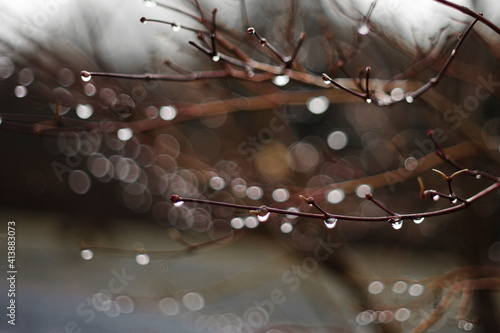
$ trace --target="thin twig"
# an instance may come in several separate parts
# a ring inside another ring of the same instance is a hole
[[[415,98],[419,97],[420,95],[424,93],[431,88],[437,85],[451,64],[461,46],[468,35],[478,20],[476,19],[471,23],[463,34],[460,38],[459,41],[453,50],[451,51],[450,55],[438,74],[434,77],[430,79],[427,83],[415,91],[410,93],[406,95],[406,99],[409,103],[413,102]]]
[[[433,0],[450,7],[458,10],[466,14],[483,23],[496,33],[500,35],[500,28],[484,17],[482,13],[479,13],[475,12],[464,6],[458,5],[449,1],[445,0]]]

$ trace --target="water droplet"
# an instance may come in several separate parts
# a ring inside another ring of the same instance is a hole
[[[81,251],[81,257],[85,260],[90,260],[92,259],[94,255],[92,250],[88,249],[85,249]]]
[[[76,113],[79,118],[84,119],[88,119],[93,113],[93,109],[92,105],[88,104],[84,105],[82,104],[78,104],[76,107]]]
[[[14,92],[15,96],[19,98],[23,98],[27,95],[28,91],[26,87],[21,85],[15,87]]]
[[[393,101],[399,101],[403,99],[404,97],[405,92],[404,91],[402,88],[396,87],[390,92],[390,96]]]
[[[293,227],[291,223],[287,222],[286,222],[281,225],[280,229],[282,233],[290,233],[293,229]]]
[[[458,201],[459,200],[455,198],[451,200],[452,205],[453,204],[456,204]]]
[[[272,194],[272,198],[277,202],[284,202],[288,200],[290,196],[290,195],[287,189],[283,188],[279,188],[275,190],[274,190]]]
[[[122,128],[117,131],[117,137],[122,141],[126,141],[130,140],[133,136],[133,131],[129,128]]]
[[[369,104],[373,101],[369,98],[365,100],[367,104]]]
[[[421,218],[416,218],[413,220],[415,224],[419,224],[423,222],[425,218],[423,217],[419,217]]]
[[[216,55],[212,57],[212,61],[217,62],[220,60],[220,56],[218,55]]]
[[[173,120],[177,115],[177,111],[175,107],[170,105],[168,106],[162,106],[160,109],[160,118],[167,121]]]
[[[363,24],[359,26],[358,31],[359,34],[363,36],[366,36],[370,31],[370,30],[367,24],[365,23],[363,23]]]
[[[408,95],[407,97],[406,95],[406,99],[405,97],[407,103],[411,103],[410,104],[414,102],[414,98],[410,95]]]
[[[330,219],[325,219],[324,221],[325,225],[328,229],[332,229],[335,228],[336,225],[338,220],[335,218],[328,218]]]
[[[477,174],[476,177],[476,179],[481,179],[482,176],[479,174]]]
[[[418,283],[417,283],[410,285],[408,291],[409,295],[415,297],[420,296],[423,294],[424,290],[424,286]]]
[[[147,7],[154,7],[158,4],[155,1],[151,0],[144,0],[144,5]]]
[[[306,102],[306,106],[309,111],[314,114],[321,114],[325,112],[329,107],[330,101],[329,103],[329,99],[325,96],[316,96],[318,97],[313,97],[309,98]]]
[[[179,207],[183,205],[184,203],[184,201],[178,201],[174,203],[175,208],[176,207]]]
[[[2,124],[3,118],[1,114],[0,117],[0,126]]]
[[[146,265],[150,262],[150,258],[148,254],[141,253],[136,255],[136,262],[140,265]]]
[[[242,218],[236,217],[232,219],[230,223],[231,225],[234,229],[240,229],[244,227],[244,222]]]
[[[272,81],[276,86],[285,86],[290,80],[289,76],[287,75],[278,75],[274,77]]]
[[[92,77],[90,73],[86,71],[82,71],[81,74],[81,80],[85,82],[89,82],[90,81]]]
[[[177,32],[181,30],[181,25],[179,23],[175,22],[172,24],[172,28],[173,32]]]
[[[322,77],[323,82],[328,85],[331,84],[331,80],[329,78],[326,74],[323,74]]]
[[[390,219],[389,222],[393,229],[397,230],[401,229],[403,225],[403,221],[399,219]]]
[[[268,219],[270,215],[270,213],[268,212],[264,215],[257,215],[257,218],[259,222],[266,222]]]
[[[435,194],[432,198],[433,201],[438,201],[440,197],[438,194]]]

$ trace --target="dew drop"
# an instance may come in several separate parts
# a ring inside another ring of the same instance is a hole
[[[370,31],[370,30],[367,24],[365,23],[363,23],[363,24],[359,26],[358,31],[359,34],[363,36],[366,36]]]
[[[407,97],[405,98],[407,103],[411,103],[409,104],[413,103],[414,99],[411,95],[407,95],[409,96],[405,96]]]
[[[331,80],[329,78],[326,74],[323,74],[322,77],[323,82],[328,85],[331,84]]]
[[[369,104],[373,101],[369,98],[365,100],[367,104]]]
[[[440,197],[437,193],[436,196],[435,194],[432,198],[433,201],[438,201]]]
[[[175,22],[172,24],[172,28],[173,32],[177,32],[181,30],[181,25],[179,23]]]
[[[401,229],[403,225],[403,221],[398,219],[396,220],[389,220],[389,222],[393,229],[397,230]]]
[[[274,77],[272,81],[276,86],[284,86],[290,81],[290,77],[287,75],[278,75]]]
[[[220,60],[220,56],[218,55],[216,55],[212,57],[212,61],[217,62]]]
[[[452,204],[456,204],[458,201],[458,199],[454,198],[451,202]]]
[[[483,177],[479,174],[477,174],[476,177],[476,179],[480,179]]]
[[[413,220],[415,224],[419,224],[423,222],[425,218],[423,217],[419,217],[421,218],[416,218]]]
[[[155,1],[151,0],[144,0],[144,5],[147,7],[154,7],[158,4]]]
[[[90,81],[92,77],[90,73],[86,71],[82,71],[81,74],[81,80],[85,82],[89,82]]]
[[[150,262],[150,258],[148,254],[146,254],[140,253],[142,254],[137,254],[135,260],[136,258],[136,262],[140,265],[146,265]]]
[[[328,218],[330,219],[325,219],[324,221],[325,225],[328,229],[332,229],[335,228],[336,225],[338,220],[335,218]]]
[[[14,92],[15,96],[19,98],[23,98],[27,95],[28,91],[26,87],[21,85],[19,85],[15,87]]]
[[[94,255],[92,250],[88,249],[83,249],[85,250],[82,250],[80,254],[81,254],[81,257],[85,260],[90,260],[92,259]]]
[[[281,225],[280,229],[282,233],[290,233],[293,229],[293,227],[291,223],[287,222],[286,222]]]
[[[176,207],[179,207],[183,205],[184,203],[184,201],[178,201],[174,203],[175,208]]]
[[[133,131],[129,128],[122,128],[117,131],[117,137],[122,141],[126,141],[130,140],[133,136]]]
[[[266,222],[268,219],[270,215],[269,211],[268,213],[267,213],[264,215],[257,215],[257,218],[259,222]]]
[[[3,118],[1,114],[0,115],[0,126],[2,124]]]

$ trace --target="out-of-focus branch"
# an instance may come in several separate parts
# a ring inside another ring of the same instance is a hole
[[[468,8],[464,6],[458,5],[447,0],[433,0],[435,1],[450,7],[458,10],[465,14],[466,14],[483,23],[496,33],[500,35],[500,27],[497,26],[493,23],[484,17],[482,13],[479,13],[475,12]]]

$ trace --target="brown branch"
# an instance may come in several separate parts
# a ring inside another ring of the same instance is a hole
[[[323,220],[332,218],[338,220],[368,222],[387,222],[394,226],[394,223],[407,219],[418,219],[449,214],[466,208],[474,202],[500,187],[500,181],[496,181],[495,183],[472,196],[467,199],[460,198],[460,203],[450,207],[427,212],[404,214],[397,214],[387,209],[370,195],[365,197],[376,204],[390,215],[386,216],[354,216],[328,213],[316,205],[313,197],[308,197],[300,196],[307,203],[315,207],[323,213],[321,214],[308,213],[299,211],[295,212],[287,210],[269,207],[265,207],[267,212],[285,215],[290,215]],[[180,204],[188,202],[240,209],[250,211],[259,211],[262,207],[237,204],[202,199],[190,198],[183,198],[177,195],[172,195],[170,198],[174,204]],[[448,199],[454,204],[459,201],[450,186],[450,195],[440,193],[434,190],[423,191],[424,197],[430,197],[436,200],[435,198],[443,197]],[[464,169],[449,176],[444,175],[445,179],[449,182],[457,175],[461,173],[468,173],[468,169]],[[436,149],[442,151],[441,147],[437,144]],[[432,137],[432,131],[428,131],[429,135]]]
[[[414,99],[418,97],[427,91],[431,88],[437,85],[442,78],[458,52],[464,41],[478,20],[476,19],[470,24],[459,40],[459,41],[455,47],[451,52],[450,55],[438,74],[434,77],[430,79],[427,83],[417,90],[413,92],[406,95],[406,101],[410,103],[414,101]]]
[[[500,35],[500,28],[484,17],[482,13],[479,13],[475,12],[464,6],[458,5],[449,1],[445,0],[433,0],[442,4],[458,10],[465,14],[466,14],[483,23],[496,33]]]

